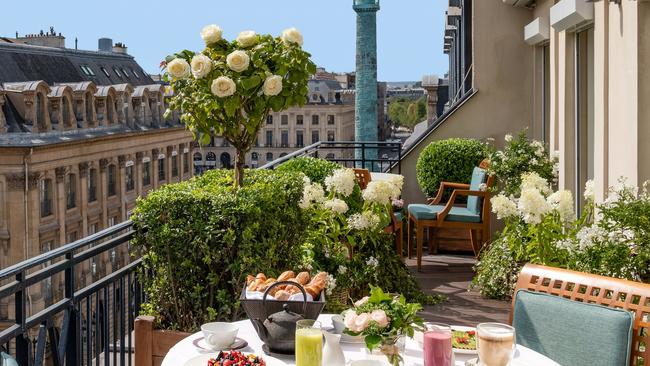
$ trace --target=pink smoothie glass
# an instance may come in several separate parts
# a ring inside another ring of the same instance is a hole
[[[424,366],[452,366],[452,331],[450,325],[435,323],[426,323],[423,336],[424,360]]]

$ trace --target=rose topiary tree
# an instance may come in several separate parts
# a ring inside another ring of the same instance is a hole
[[[237,150],[234,185],[239,187],[243,184],[245,153],[250,150],[264,121],[271,110],[278,112],[296,105],[302,106],[307,101],[309,76],[316,72],[316,66],[310,59],[311,55],[302,49],[303,37],[295,28],[285,30],[279,38],[268,35],[259,35],[252,31],[242,31],[233,42],[222,39],[222,31],[217,25],[207,25],[200,33],[207,47],[200,54],[186,50],[167,57],[163,65],[165,69],[164,78],[171,83],[174,94],[170,102],[170,110],[181,110],[181,119],[200,142],[207,145],[211,134],[224,137]]]

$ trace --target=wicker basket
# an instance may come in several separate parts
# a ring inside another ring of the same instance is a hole
[[[263,321],[270,315],[284,310],[284,304],[288,304],[288,310],[301,315],[306,319],[316,320],[324,308],[326,303],[324,289],[314,301],[285,301],[269,300],[265,301],[260,299],[246,299],[246,285],[244,285],[240,298],[240,302],[249,319],[259,319]],[[296,286],[305,294],[304,288],[295,282],[289,282],[287,283]],[[265,292],[266,296],[271,287],[269,287]]]

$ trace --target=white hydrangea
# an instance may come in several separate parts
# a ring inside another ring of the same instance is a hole
[[[335,170],[331,176],[326,177],[325,182],[328,191],[341,194],[346,197],[350,195],[353,191],[356,184],[356,178],[354,172],[354,170],[346,168]]]
[[[299,207],[306,209],[310,207],[312,203],[322,203],[325,199],[325,194],[323,189],[321,185],[317,183],[311,183],[308,179],[305,183],[303,190],[303,196],[299,204]]]
[[[347,212],[349,208],[346,202],[342,200],[337,198],[332,198],[334,199],[324,201],[323,203],[323,207],[324,207],[334,212],[334,213],[343,214]]]
[[[537,190],[543,194],[546,195],[551,193],[551,189],[549,184],[547,180],[541,177],[538,173],[534,172],[529,172],[522,174],[521,190],[533,189]]]
[[[498,219],[502,219],[518,215],[517,206],[516,202],[507,197],[503,194],[499,194],[499,195],[492,197],[490,201],[492,206],[492,212],[496,213]]]
[[[595,184],[593,180],[588,180],[585,184],[584,192],[583,195],[586,201],[593,201],[595,198],[595,194],[594,190],[595,188]]]
[[[403,188],[404,182],[404,176],[400,175],[394,175],[387,179],[386,181],[393,186],[393,190],[391,196],[395,199],[402,195],[401,194]]]
[[[372,256],[367,259],[366,264],[367,265],[370,267],[375,268],[379,265],[379,261],[373,256]]]
[[[540,224],[543,216],[550,212],[552,208],[545,198],[538,189],[531,188],[527,188],[522,190],[520,198],[519,198],[517,207],[521,214],[524,221],[529,224]]]
[[[393,196],[393,190],[394,186],[386,181],[371,181],[367,186],[362,195],[364,200],[371,203],[376,203],[386,205],[390,203]]]
[[[359,213],[351,215],[347,220],[348,226],[352,229],[363,230],[376,228],[379,224],[380,220],[379,216],[374,213],[370,211],[364,211],[363,213]]]
[[[572,193],[567,190],[562,190],[552,193],[547,199],[550,206],[558,212],[562,221],[568,223],[574,221],[575,217],[574,205]]]

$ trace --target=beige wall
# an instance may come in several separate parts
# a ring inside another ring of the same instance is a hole
[[[531,20],[532,14],[531,10],[511,7],[498,0],[474,0],[473,23],[473,86],[478,92],[458,109],[443,123],[407,155],[402,160],[401,171],[405,178],[403,197],[407,203],[425,202],[425,198],[417,182],[415,167],[420,153],[430,142],[453,137],[468,137],[482,139],[491,137],[501,141],[506,133],[515,133],[527,127],[533,130],[533,97],[530,93],[533,83],[533,50],[523,42],[523,27]]]

